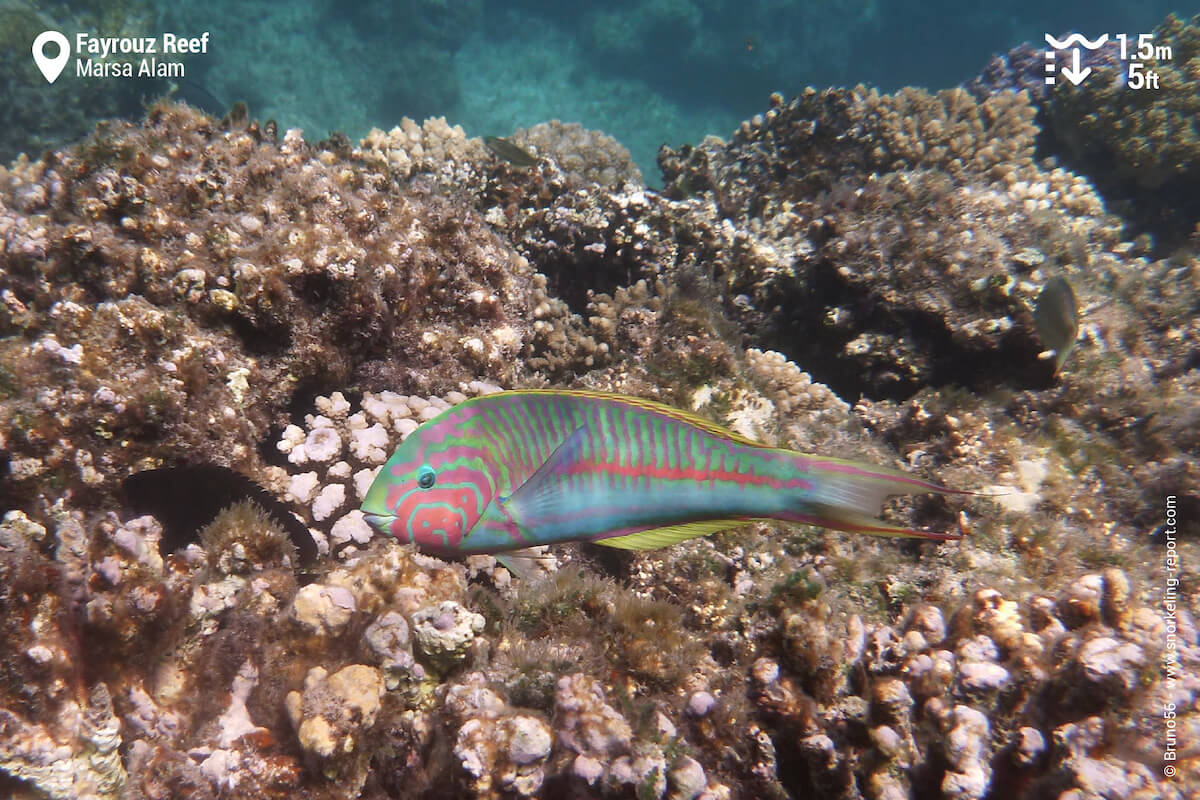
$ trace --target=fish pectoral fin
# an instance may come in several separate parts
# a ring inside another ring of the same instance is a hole
[[[661,548],[690,539],[705,536],[747,524],[751,520],[731,519],[720,519],[695,522],[650,529],[629,534],[593,540],[594,544],[621,549],[636,550],[645,550]]]
[[[528,489],[537,487],[547,480],[558,478],[571,467],[579,463],[582,456],[583,445],[588,432],[586,426],[579,426],[566,437],[526,482],[513,493],[514,498]]]
[[[570,490],[567,478],[572,468],[581,461],[583,444],[588,433],[586,427],[580,426],[564,439],[535,472],[509,496],[505,504],[512,511],[512,515],[530,527],[535,527],[538,520],[568,512],[571,505]]]
[[[549,553],[548,548],[543,546],[534,547],[493,554],[499,564],[504,567],[521,580],[526,581],[547,575],[551,572],[558,562],[553,555]]]

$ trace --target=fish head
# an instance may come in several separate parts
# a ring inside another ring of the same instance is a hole
[[[450,555],[461,552],[463,539],[480,518],[496,493],[493,461],[486,444],[466,431],[466,410],[451,409],[425,424],[409,435],[381,469],[368,491],[361,508],[367,522],[380,532],[402,543],[414,543],[423,550]]]

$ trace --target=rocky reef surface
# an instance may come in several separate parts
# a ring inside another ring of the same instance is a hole
[[[318,144],[253,123],[221,123],[181,105],[156,105],[140,123],[108,122],[80,144],[0,169],[0,644],[0,791],[21,798],[307,797],[1034,798],[1188,798],[1200,792],[1200,654],[1197,525],[1200,514],[1200,258],[1195,241],[1160,259],[1107,212],[1089,177],[1035,157],[1036,113],[1026,94],[904,91],[888,96],[860,87],[778,97],[731,136],[660,152],[665,192],[648,191],[619,142],[573,125],[542,125],[513,137],[538,163],[518,168],[439,118]],[[764,524],[643,554],[556,547],[541,579],[517,580],[487,555],[449,564],[372,537],[354,510],[377,465],[423,420],[475,393],[535,386],[594,388],[660,399],[779,446],[893,464],[979,495],[892,502],[889,518],[967,534],[952,544],[900,542]],[[127,511],[120,483],[137,470],[203,463],[227,466],[261,483],[310,527],[321,554],[302,570],[281,523],[251,501],[196,521],[194,544],[161,554],[164,520]],[[1070,280],[1082,309],[1078,344],[1057,373],[1031,313],[1040,288],[1054,275]]]

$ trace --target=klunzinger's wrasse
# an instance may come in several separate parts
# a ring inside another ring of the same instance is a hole
[[[763,519],[810,524],[856,533],[941,540],[959,539],[961,534],[916,531],[877,519],[884,498],[891,495],[923,493],[963,494],[893,469],[764,446],[695,416],[655,402],[617,395],[575,391],[521,390],[473,398],[443,412],[410,435],[383,466],[361,505],[367,521],[382,533],[440,555],[495,554],[558,542],[585,541],[626,549],[652,549]]]

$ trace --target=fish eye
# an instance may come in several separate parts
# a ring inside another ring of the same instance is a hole
[[[422,489],[429,489],[433,487],[436,481],[436,473],[431,467],[424,465],[418,470],[417,477],[418,486]]]

